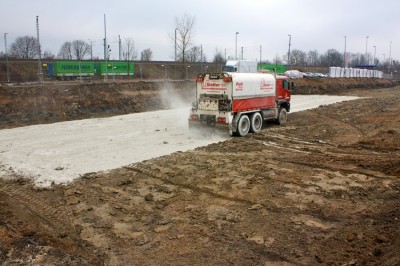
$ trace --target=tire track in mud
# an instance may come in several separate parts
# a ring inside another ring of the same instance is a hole
[[[329,116],[325,114],[318,113],[319,116],[332,120],[339,123],[345,127],[353,129],[353,130],[359,132],[363,137],[365,134],[360,128],[348,122],[345,122],[339,119]],[[356,134],[355,137],[357,136]],[[360,138],[359,136],[358,138]]]
[[[370,151],[354,150],[354,149],[344,152],[337,145],[324,141],[317,141],[311,142],[298,139],[281,134],[282,135],[268,135],[268,138],[277,139],[279,140],[275,141],[268,141],[255,139],[251,140],[251,139],[245,141],[249,143],[257,142],[266,146],[270,146],[276,148],[293,151],[301,153],[313,154],[319,156],[314,152],[319,152],[325,155],[338,156],[338,157],[343,156],[343,157],[352,156],[352,158],[359,159],[370,158],[373,154],[374,158],[387,159],[391,159],[391,154],[380,153],[368,150]]]
[[[256,139],[245,139],[244,141],[248,143],[252,143],[256,142],[274,149],[279,149],[279,153],[296,152],[300,154],[307,154],[313,158],[313,161],[318,161],[318,163],[314,163],[309,161],[300,161],[292,160],[287,155],[283,160],[277,155],[280,153],[274,154],[273,152],[271,158],[281,163],[285,163],[308,167],[316,169],[332,171],[341,171],[348,174],[362,174],[369,177],[380,179],[390,177],[387,174],[372,170],[352,169],[341,167],[338,164],[334,165],[326,163],[326,156],[330,156],[330,158],[340,163],[342,159],[358,161],[363,160],[368,160],[373,156],[376,160],[380,160],[384,161],[392,159],[392,155],[379,152],[356,150],[352,147],[348,147],[349,150],[343,150],[337,145],[322,141],[317,141],[314,143],[295,138],[281,134],[282,135],[268,135],[268,138],[273,138],[273,142],[264,141]]]
[[[11,199],[24,207],[24,210],[21,214],[25,216],[24,212],[29,216],[38,218],[44,223],[37,223],[41,226],[45,225],[46,229],[50,229],[58,236],[62,238],[69,236],[73,239],[78,238],[74,226],[73,228],[72,222],[65,210],[51,206],[45,203],[32,194],[28,189],[24,189],[19,186],[11,184],[4,184],[0,188],[0,193],[3,193]],[[69,220],[71,223],[67,223]]]
[[[232,197],[220,194],[213,191],[209,189],[197,187],[196,185],[185,184],[174,182],[163,177],[163,175],[154,171],[148,169],[142,166],[133,165],[129,166],[122,167],[127,170],[133,171],[144,174],[168,184],[187,189],[197,192],[206,194],[212,197],[235,202],[245,205],[249,207],[255,205],[261,205],[268,210],[274,212],[278,213],[282,211],[276,205],[276,204],[269,200],[268,201],[268,205],[248,200],[242,198]]]

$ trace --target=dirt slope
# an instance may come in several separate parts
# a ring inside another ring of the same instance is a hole
[[[136,81],[130,81],[109,83],[99,82],[83,84],[74,81],[68,82],[46,83],[43,87],[36,84],[26,84],[9,86],[0,84],[0,129],[30,125],[35,124],[50,123],[88,118],[105,117],[123,114],[173,108],[178,104],[184,102],[189,107],[195,96],[195,84],[193,80],[168,82],[160,81]],[[374,88],[393,87],[400,84],[398,80],[374,79],[329,79],[303,79],[295,80],[296,87],[291,93],[296,94],[336,94],[347,93],[350,89],[359,88],[369,89]]]
[[[368,98],[321,107],[315,110],[292,114],[287,126],[268,125],[260,133],[215,144],[187,152],[180,152],[114,170],[108,173],[91,173],[67,186],[55,186],[49,189],[36,189],[22,179],[15,181],[0,181],[0,261],[7,265],[33,264],[78,265],[317,265],[394,265],[400,264],[400,118],[400,87],[386,89],[374,89],[350,92]]]

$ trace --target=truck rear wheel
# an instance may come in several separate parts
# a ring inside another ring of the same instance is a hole
[[[276,121],[277,124],[280,125],[285,125],[287,121],[287,112],[285,108],[280,107],[279,110],[278,117]]]
[[[251,123],[250,132],[257,133],[261,130],[263,123],[263,119],[260,113],[258,112],[254,113],[253,113],[250,118]]]
[[[248,116],[246,115],[242,115],[239,120],[238,123],[238,132],[239,136],[246,136],[248,133],[250,129],[250,120]]]

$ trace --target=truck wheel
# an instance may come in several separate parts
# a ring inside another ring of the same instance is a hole
[[[246,136],[248,133],[250,129],[250,120],[248,116],[246,115],[242,115],[239,120],[238,125],[238,132],[239,136]]]
[[[253,113],[250,118],[251,123],[250,132],[257,133],[261,130],[263,123],[263,119],[260,113],[258,112],[254,113]]]
[[[287,112],[285,108],[281,108],[280,106],[279,110],[278,117],[276,121],[277,124],[280,125],[285,125],[287,121]]]

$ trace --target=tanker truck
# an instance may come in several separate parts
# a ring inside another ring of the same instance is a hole
[[[294,84],[288,77],[264,73],[233,73],[224,72],[220,73],[203,73],[198,75],[196,79],[196,100],[193,102],[189,117],[189,128],[206,126],[207,127],[213,127],[226,128],[230,135],[246,136],[249,132],[256,133],[262,129],[263,122],[269,120],[282,125],[287,122],[287,114],[290,110],[290,100],[291,96],[290,91]]]

